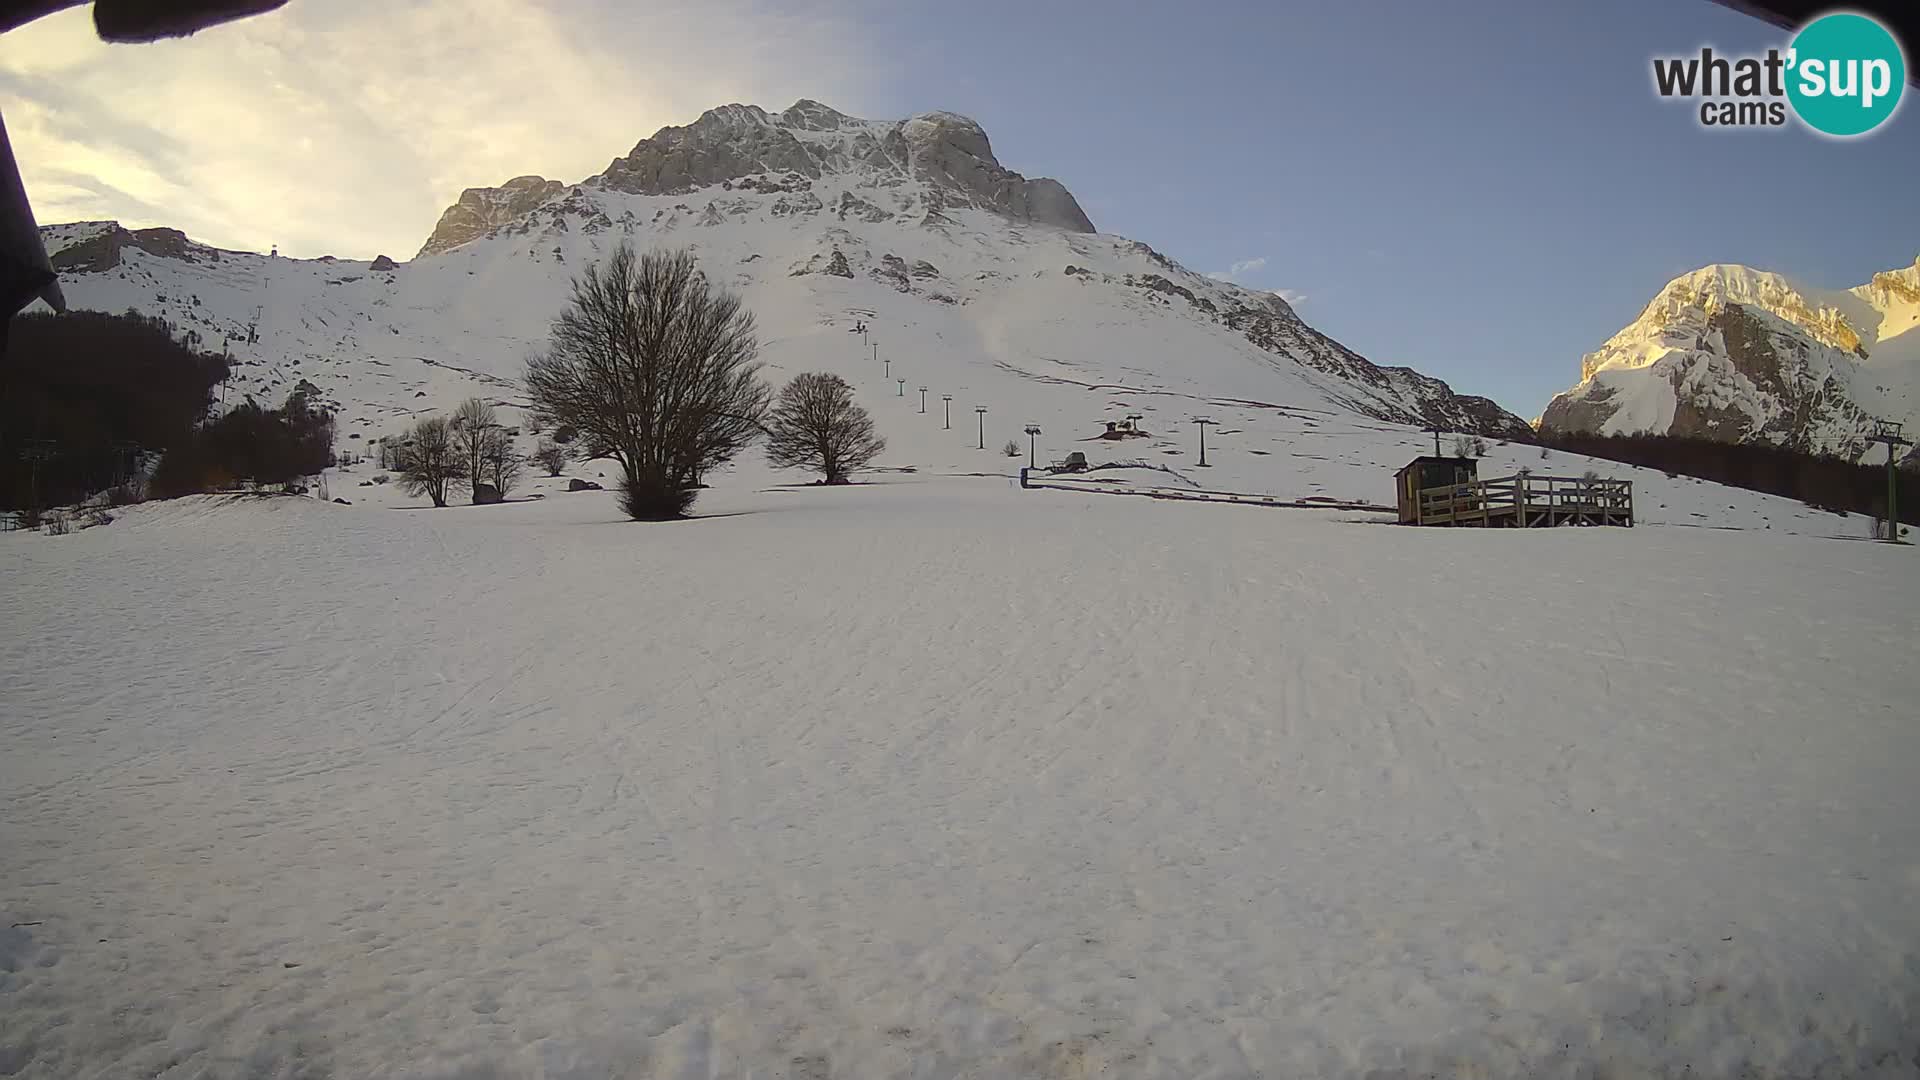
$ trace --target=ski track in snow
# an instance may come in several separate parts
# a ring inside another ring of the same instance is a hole
[[[0,541],[9,627],[0,658],[0,1073],[28,1076],[701,1077],[1911,1075],[1920,1054],[1920,754],[1910,552],[1803,537],[1681,529],[1506,531],[1390,529],[1338,513],[1165,504],[947,478],[772,493],[729,482],[702,497],[703,520],[654,527],[620,523],[609,492],[426,513],[275,500],[203,498],[134,508],[108,528]]]

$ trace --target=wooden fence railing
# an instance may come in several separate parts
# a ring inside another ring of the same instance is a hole
[[[1419,524],[1506,527],[1543,527],[1567,524],[1632,526],[1632,494],[1630,481],[1608,479],[1524,474],[1424,489],[1419,494]]]
[[[1086,474],[1060,476],[1022,469],[1020,482],[1023,488],[1067,490],[1109,494],[1135,495],[1168,500],[1217,502],[1270,507],[1362,511],[1390,514],[1395,508],[1362,501],[1323,497],[1291,498],[1282,495],[1205,489],[1143,486],[1122,480],[1109,480]]]

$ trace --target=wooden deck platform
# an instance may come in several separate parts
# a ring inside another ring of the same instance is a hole
[[[1631,481],[1524,474],[1421,489],[1411,523],[1417,525],[1532,528],[1565,525],[1619,526],[1630,527],[1633,523]]]

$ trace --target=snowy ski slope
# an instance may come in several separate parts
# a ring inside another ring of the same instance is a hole
[[[0,671],[0,1072],[25,1077],[939,1077],[1912,1076],[1920,985],[1920,760],[1910,552],[1855,541],[1672,528],[1481,532],[1389,528],[1356,515],[1021,491],[1005,478],[898,476],[847,489],[767,488],[741,468],[702,498],[703,519],[655,527],[623,523],[607,491],[440,512],[210,496],[133,508],[107,528],[0,541],[9,620]]]

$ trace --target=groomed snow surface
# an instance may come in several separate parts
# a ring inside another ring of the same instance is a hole
[[[231,496],[152,504],[75,535],[0,537],[7,628],[0,660],[0,1073],[36,1077],[1343,1077],[1912,1076],[1920,1066],[1920,671],[1913,640],[1920,593],[1912,550],[1808,536],[1663,527],[1519,532],[1396,529],[1357,513],[1257,509],[1013,488],[1005,479],[921,476],[834,491],[723,483],[681,524],[622,523],[608,491],[437,512]]]

